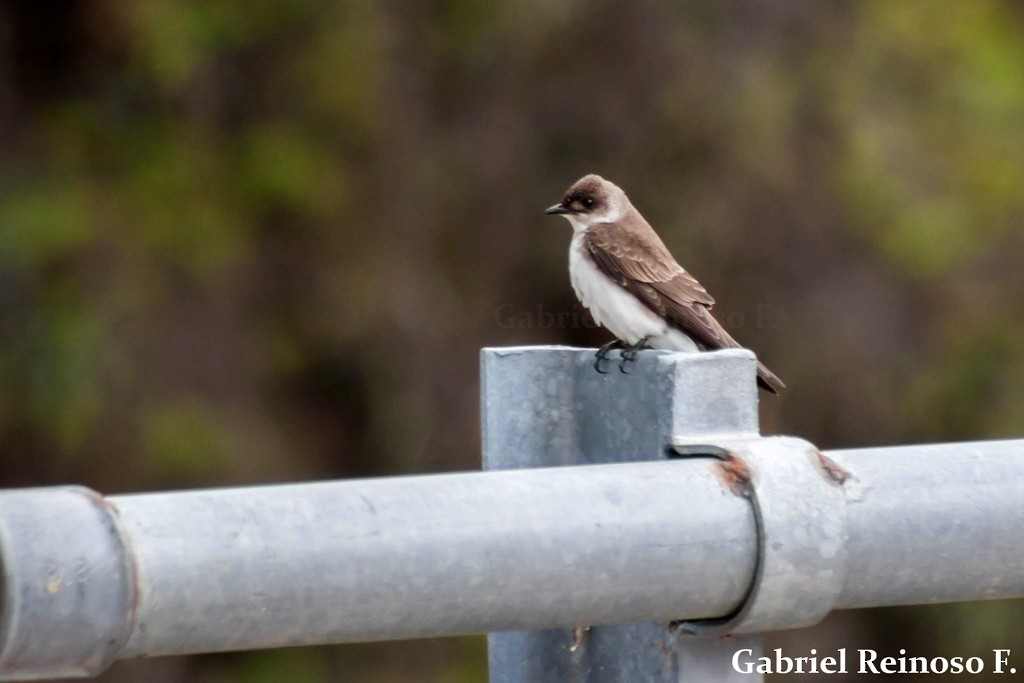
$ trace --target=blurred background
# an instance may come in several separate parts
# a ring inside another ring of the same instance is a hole
[[[568,224],[542,214],[579,175],[596,171],[622,185],[682,262],[715,295],[721,320],[789,384],[788,392],[762,400],[763,431],[802,436],[824,448],[1020,436],[1024,428],[1024,7],[1020,0],[807,2],[794,0],[712,2],[256,0],[1,0],[0,25],[0,487],[78,482],[106,493],[473,469],[479,467],[478,353],[481,346],[554,343],[589,346],[607,341],[576,304],[567,276]],[[486,668],[482,637],[120,662],[99,679],[111,682],[483,681]],[[816,628],[769,637],[794,656],[841,646],[951,656],[1024,648],[1024,610],[1015,602],[839,613]]]

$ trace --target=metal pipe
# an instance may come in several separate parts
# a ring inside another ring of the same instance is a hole
[[[117,658],[308,644],[713,617],[729,614],[749,592],[760,547],[771,547],[764,576],[808,556],[800,541],[785,542],[787,528],[800,530],[795,507],[778,500],[800,459],[772,457],[785,440],[746,437],[740,442],[723,437],[721,450],[734,452],[732,463],[701,459],[564,467],[108,497],[77,487],[0,492],[0,557],[3,563],[0,611],[0,679],[93,675]],[[836,451],[822,455],[807,445],[806,466],[820,468],[792,493],[799,496],[814,486],[841,487],[840,526],[822,529],[828,539],[840,539],[841,585],[834,606],[844,608],[1024,596],[1024,440]],[[760,497],[765,538],[758,539],[749,502],[730,487],[752,464],[750,484]],[[791,601],[772,599],[761,623],[788,623]]]
[[[84,676],[98,673],[113,661],[131,633],[131,618],[137,598],[134,573],[125,540],[107,503],[96,493],[81,487],[64,487],[0,492],[0,557],[3,563],[0,623],[0,674],[6,680]]]
[[[750,583],[755,559],[755,535],[747,502],[727,493],[711,461],[672,461],[485,473],[471,473],[122,496],[102,498],[84,489],[34,489],[0,494],[0,550],[4,565],[2,678],[97,674],[111,659],[308,644],[449,635],[491,631],[711,616],[733,609]]]
[[[835,607],[846,608],[1024,597],[1024,440],[1013,440],[828,451],[827,456],[852,474],[846,485],[848,575]]]

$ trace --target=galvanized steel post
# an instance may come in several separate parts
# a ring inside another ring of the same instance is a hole
[[[489,470],[636,461],[661,460],[674,456],[672,443],[693,439],[700,441],[757,437],[759,429],[754,355],[742,349],[706,354],[645,352],[622,374],[614,361],[605,375],[594,372],[593,351],[558,347],[484,349],[482,356],[483,467]],[[644,681],[656,683],[693,683],[761,680],[760,674],[741,674],[732,669],[731,658],[737,649],[750,648],[756,658],[760,653],[760,636],[747,635],[721,640],[713,634],[699,639],[665,623],[648,622],[614,626],[579,624],[579,628],[493,633],[489,637],[490,683],[514,683]],[[750,565],[747,584],[754,582],[754,567]],[[680,571],[679,582],[689,578]]]

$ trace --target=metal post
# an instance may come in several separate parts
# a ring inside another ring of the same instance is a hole
[[[743,438],[759,434],[754,355],[747,350],[732,350],[708,354],[645,352],[622,374],[614,361],[604,376],[594,371],[592,350],[553,347],[484,349],[482,356],[483,467],[489,470],[667,459],[672,453],[671,444],[679,439],[709,437]],[[513,683],[647,681],[655,683],[754,682],[761,680],[760,674],[738,674],[730,664],[735,650],[748,647],[759,657],[762,641],[756,634],[728,638],[682,636],[665,623],[646,622],[616,626],[493,633],[489,637],[490,683]],[[681,570],[679,581],[690,580]]]

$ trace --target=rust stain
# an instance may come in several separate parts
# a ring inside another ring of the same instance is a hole
[[[569,649],[569,651],[575,653],[583,646],[585,639],[590,630],[591,626],[579,626],[573,628],[571,632],[572,644]]]
[[[815,450],[815,455],[817,463],[827,477],[833,482],[841,486],[852,477],[851,473],[843,468],[819,451]]]
[[[722,480],[730,490],[737,495],[744,495],[749,491],[751,480],[751,473],[749,468],[743,460],[730,453],[724,456],[719,462],[716,471]]]

